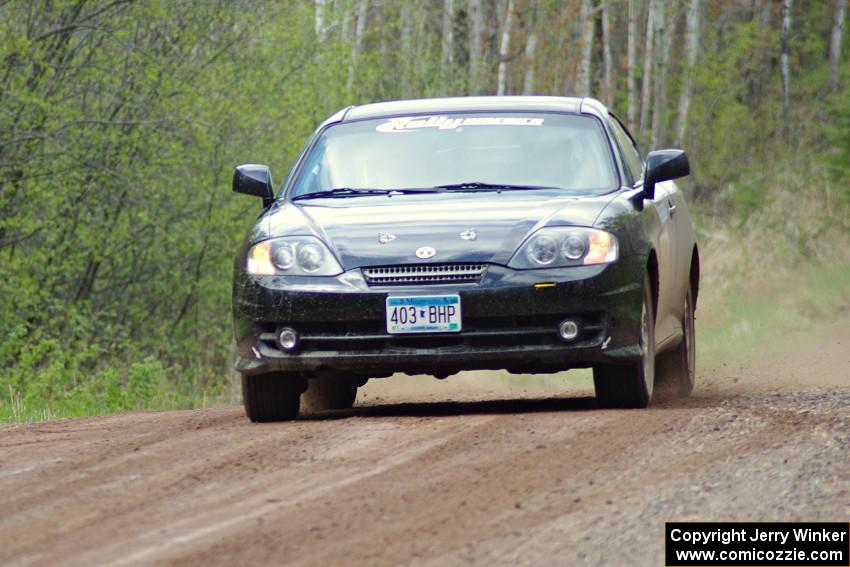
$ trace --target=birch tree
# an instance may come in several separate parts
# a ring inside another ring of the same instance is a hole
[[[678,112],[678,119],[676,131],[676,142],[678,146],[684,145],[693,79],[693,71],[696,60],[700,29],[700,0],[690,0],[686,18],[685,43],[685,52],[686,60],[684,72],[685,78],[680,96]]]
[[[450,67],[454,62],[454,23],[455,11],[454,0],[444,0],[443,7],[442,32],[441,53],[441,62],[443,69]]]
[[[483,15],[483,8],[481,4],[481,0],[468,0],[467,4],[467,8],[469,31],[468,37],[469,45],[468,49],[469,53],[469,90],[470,94],[481,94],[481,72],[482,46],[484,26]]]
[[[839,89],[839,76],[841,47],[845,16],[846,4],[846,0],[835,0],[833,24],[831,34],[829,56],[829,88],[830,92],[837,92]]]
[[[348,43],[352,38],[354,14],[353,13],[353,8],[349,2],[345,1],[341,8],[343,14],[341,28],[341,38],[344,43]]]
[[[580,12],[581,38],[581,54],[577,77],[578,95],[583,96],[589,96],[591,93],[591,63],[595,30],[595,23],[594,19],[595,13],[593,9],[593,0],[582,0]]]
[[[327,36],[326,7],[329,0],[315,0],[314,4],[315,18],[315,32],[317,39],[320,44],[326,40]]]
[[[651,110],[652,94],[651,90],[652,84],[652,74],[655,38],[654,37],[656,15],[657,7],[657,0],[650,0],[648,11],[645,39],[645,46],[643,72],[642,88],[641,92],[642,96],[640,115],[640,135],[645,137],[647,128],[649,127],[649,119]]]
[[[401,20],[401,43],[402,69],[401,84],[402,96],[410,99],[413,95],[414,47],[413,13],[410,2],[403,2],[400,16]]]
[[[791,15],[793,0],[783,0],[782,5],[781,48],[781,59],[780,63],[781,67],[783,100],[783,119],[786,138],[790,135],[790,71],[789,67],[790,49],[790,35],[792,22]]]
[[[526,67],[524,76],[523,87],[523,95],[531,95],[534,93],[535,71],[535,55],[537,47],[538,27],[538,20],[539,0],[531,0],[530,13],[530,20],[528,26],[528,31],[524,53],[524,62]]]
[[[614,97],[612,79],[612,68],[611,37],[610,14],[610,3],[606,1],[601,8],[602,41],[603,53],[603,65],[604,69],[603,82],[603,95],[606,105],[610,107],[613,106]]]
[[[506,78],[508,55],[510,47],[510,42],[512,23],[514,12],[514,0],[508,0],[501,38],[499,53],[499,62],[497,74],[497,96],[503,96],[506,91]]]
[[[774,0],[763,0],[761,22],[761,26],[762,30],[766,30],[770,29],[771,19]]]
[[[357,19],[355,30],[355,38],[352,46],[349,66],[349,70],[347,82],[347,89],[350,93],[353,86],[358,59],[363,48],[363,44],[369,7],[369,0],[359,0]]]
[[[673,36],[671,23],[674,19],[667,12],[667,8],[673,8],[674,4],[663,1],[659,1],[657,7],[656,21],[657,25],[655,35],[660,51],[655,61],[654,102],[650,140],[650,148],[658,147],[663,140],[666,123],[666,116],[667,98],[666,94],[667,82],[667,69]]]
[[[638,111],[638,101],[637,80],[636,76],[637,70],[637,52],[636,48],[638,21],[638,11],[637,0],[628,0],[627,65],[627,116],[628,126],[631,131],[636,132]]]

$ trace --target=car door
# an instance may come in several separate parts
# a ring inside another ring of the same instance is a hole
[[[676,183],[671,181],[666,183],[667,195],[667,207],[671,218],[672,230],[672,239],[675,250],[675,272],[671,286],[673,288],[675,324],[674,331],[678,336],[681,330],[681,319],[684,313],[684,300],[687,290],[690,285],[690,273],[691,261],[695,243],[695,238],[690,215],[684,195]]]
[[[643,213],[646,233],[653,243],[658,261],[658,302],[656,316],[656,345],[662,345],[674,335],[678,323],[675,314],[677,310],[676,300],[678,296],[676,278],[678,267],[676,232],[673,220],[676,208],[671,182],[657,183],[653,199],[645,199]],[[617,118],[612,115],[610,125],[617,143],[620,149],[627,175],[631,176],[630,182],[636,187],[642,186],[644,169],[643,160],[634,140]]]
[[[675,219],[676,206],[674,202],[675,185],[671,181],[656,184],[654,202],[654,209],[659,219],[660,226],[659,243],[657,250],[659,261],[659,304],[656,319],[656,344],[661,345],[674,336],[679,325],[678,320],[678,313],[679,307],[677,298],[680,297],[678,271],[678,244],[676,236]]]

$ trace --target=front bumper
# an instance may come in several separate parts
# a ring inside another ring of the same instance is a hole
[[[245,375],[277,372],[343,372],[364,377],[378,377],[395,373],[447,375],[464,370],[504,369],[520,373],[551,372],[606,363],[624,363],[639,359],[638,335],[644,264],[636,257],[624,257],[612,265],[519,271],[491,264],[480,283],[369,287],[358,268],[334,278],[290,278],[271,276],[247,276],[239,269],[235,272],[233,295],[234,327],[239,357],[234,368]],[[458,333],[390,335],[385,330],[385,302],[387,295],[460,293],[463,330]],[[289,325],[300,333],[299,349],[292,354],[281,350],[275,342],[277,328]],[[582,332],[575,341],[567,343],[558,338],[558,324],[568,317],[579,322]],[[555,285],[537,288],[542,283]]]

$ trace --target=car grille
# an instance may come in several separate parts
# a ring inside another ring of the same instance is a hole
[[[487,264],[422,264],[420,265],[408,265],[384,266],[363,268],[362,272],[369,286],[378,286],[416,284],[469,283],[479,283],[487,268]]]

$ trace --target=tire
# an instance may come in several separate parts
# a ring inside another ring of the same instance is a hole
[[[304,378],[278,373],[259,375],[242,375],[242,383],[243,403],[247,417],[253,422],[269,422],[293,420],[298,416],[300,405],[300,395],[304,388]]]
[[[310,379],[306,390],[302,395],[302,402],[306,410],[313,412],[319,412],[329,410],[351,409],[355,401],[357,390],[357,382],[349,376],[323,376]]]
[[[695,382],[695,327],[693,294],[689,285],[686,294],[682,320],[683,338],[678,347],[672,351],[659,355],[657,362],[657,379],[670,387],[677,397],[688,397],[692,393]]]
[[[593,375],[597,404],[601,408],[646,408],[651,400],[655,381],[655,339],[654,335],[655,319],[649,278],[645,275],[643,289],[643,300],[641,309],[640,332],[639,343],[642,357],[639,362],[623,365],[601,365],[593,368]]]

